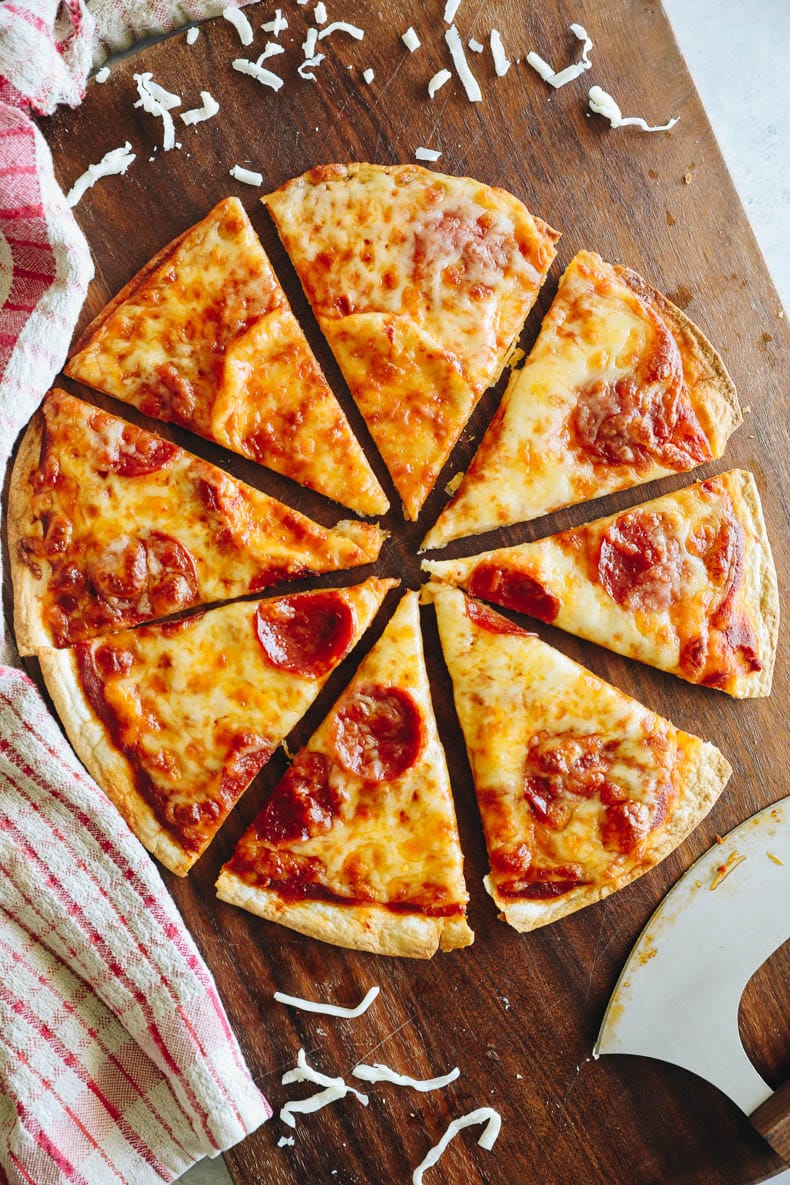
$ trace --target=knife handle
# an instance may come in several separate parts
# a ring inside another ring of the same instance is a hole
[[[786,1163],[790,1165],[790,1079],[751,1114],[750,1120],[757,1129]]]

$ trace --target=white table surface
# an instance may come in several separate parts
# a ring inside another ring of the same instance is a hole
[[[790,44],[790,0],[664,0],[664,5],[769,268],[786,311],[790,309],[790,65],[787,61],[787,48]],[[198,1164],[180,1179],[183,1185],[230,1185],[230,1177],[221,1158]],[[790,1185],[790,1170],[772,1178],[771,1185]],[[594,40],[595,31],[591,21],[589,31]]]

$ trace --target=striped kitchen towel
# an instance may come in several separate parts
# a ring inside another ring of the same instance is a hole
[[[19,667],[10,632],[4,624],[0,647],[0,1185],[147,1185],[174,1180],[199,1158],[232,1146],[268,1118],[271,1110],[249,1075],[210,975],[147,853],[76,760],[34,685]],[[139,37],[215,13],[223,4],[102,1],[87,8],[81,0],[15,0],[0,6],[0,478],[20,432],[62,366],[92,272],[89,249],[54,179],[50,152],[27,112],[51,112],[58,103],[79,103],[90,64]]]

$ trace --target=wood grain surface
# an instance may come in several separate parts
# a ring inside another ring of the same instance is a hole
[[[287,53],[266,63],[287,79],[278,94],[231,70],[231,59],[261,53],[274,2],[247,10],[257,35],[249,50],[222,18],[206,25],[192,47],[181,33],[116,64],[106,85],[92,85],[83,106],[41,122],[66,188],[92,162],[128,139],[138,155],[127,176],[100,181],[75,210],[95,255],[96,271],[82,326],[151,255],[228,193],[239,194],[394,505],[396,498],[255,191],[232,181],[227,172],[235,162],[262,171],[266,190],[312,166],[336,160],[410,161],[418,144],[442,149],[437,168],[504,186],[563,233],[557,261],[522,337],[530,345],[564,266],[582,246],[634,268],[681,305],[719,348],[736,382],[747,416],[722,460],[692,475],[703,476],[737,465],[755,472],[781,579],[788,566],[786,367],[788,333],[774,289],[660,5],[652,2],[547,0],[542,4],[464,0],[457,19],[464,41],[498,27],[514,63],[505,78],[496,78],[489,53],[468,56],[483,89],[483,103],[469,104],[456,77],[429,102],[426,81],[449,62],[441,20],[445,0],[349,0],[331,12],[366,28],[363,42],[337,33],[321,44],[328,55],[311,83],[295,76],[310,10],[285,0]],[[238,1185],[405,1182],[452,1117],[486,1104],[502,1112],[502,1133],[492,1153],[476,1147],[477,1130],[461,1134],[426,1180],[462,1185],[602,1185],[616,1181],[637,1185],[752,1185],[780,1169],[779,1161],[733,1104],[707,1084],[672,1066],[632,1057],[591,1059],[591,1049],[615,979],[642,925],[670,886],[715,837],[787,792],[787,669],[781,651],[771,699],[741,702],[692,686],[540,625],[540,636],[676,723],[718,744],[735,767],[731,783],[711,814],[673,856],[625,891],[541,931],[520,937],[498,921],[480,882],[487,866],[473,789],[431,612],[424,610],[424,628],[437,714],[452,773],[470,892],[474,947],[423,963],[380,958],[326,947],[216,901],[213,884],[220,866],[286,766],[281,752],[262,773],[187,881],[165,878],[214,975],[255,1078],[277,1109],[299,1090],[279,1084],[301,1045],[324,1073],[349,1075],[357,1060],[382,1061],[415,1076],[430,1076],[459,1065],[462,1076],[446,1090],[424,1095],[392,1086],[370,1087],[367,1109],[352,1097],[298,1123],[294,1147],[276,1147],[285,1129],[276,1118],[227,1155]],[[744,1037],[765,1074],[777,1081],[788,1064],[787,995],[790,949],[786,945],[752,983],[741,1007]],[[469,460],[502,391],[484,398],[418,523],[405,525],[397,509],[383,523],[392,535],[375,570],[420,585],[417,544],[445,501],[444,483]],[[192,107],[206,88],[221,102],[221,116],[195,128],[178,128],[181,151],[161,152],[161,123],[134,108],[133,72],[145,69]],[[324,522],[343,517],[334,505],[186,433],[155,424],[156,429]],[[532,539],[684,486],[692,478],[682,475],[483,538],[486,546]],[[557,68],[579,57],[569,22],[584,22],[594,39],[592,72],[557,93],[522,62],[533,47]],[[625,113],[681,120],[670,134],[646,135],[585,115],[586,90],[594,81],[613,93]],[[353,1005],[373,983],[382,993],[367,1015],[354,1021],[309,1016],[272,1002],[274,989]],[[399,594],[394,593],[353,659],[338,671],[291,740],[292,748],[307,739],[380,631]],[[424,45],[409,55],[398,35],[413,23]],[[480,550],[467,540],[448,547],[447,556]],[[367,66],[376,72],[371,86],[360,77]]]

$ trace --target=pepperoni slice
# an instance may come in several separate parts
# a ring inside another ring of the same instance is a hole
[[[672,533],[671,526],[661,515],[646,511],[622,515],[613,523],[601,540],[597,567],[600,581],[604,589],[615,602],[629,610],[653,612],[668,608],[679,599],[682,591],[683,557],[681,546]]]
[[[420,709],[408,692],[395,686],[368,685],[361,688],[339,711],[335,724],[334,744],[338,760],[345,769],[370,782],[391,781],[401,776],[417,761],[424,744],[424,725]]]
[[[653,811],[646,803],[630,799],[622,802],[613,804],[607,807],[600,826],[601,840],[605,848],[624,854],[630,853],[642,843],[654,826]]]
[[[146,539],[145,544],[149,576],[148,589],[152,612],[158,616],[164,616],[194,603],[198,595],[198,576],[194,560],[185,546],[171,536],[160,532],[153,532]]]
[[[525,636],[537,636],[525,630],[511,621],[474,600],[468,600],[466,604],[466,613],[468,617],[475,625],[495,634]]]
[[[330,830],[339,804],[332,792],[329,777],[330,761],[323,753],[303,751],[298,756],[276,787],[269,802],[256,824],[256,832],[260,838],[274,844],[291,843]]]
[[[127,426],[123,431],[122,444],[117,453],[112,459],[111,468],[122,477],[136,477],[150,474],[165,467],[171,460],[177,450],[174,444],[147,432],[137,431]]]
[[[309,678],[320,678],[330,670],[346,652],[354,634],[356,623],[354,611],[347,601],[338,592],[329,590],[313,593],[296,594],[260,604],[255,615],[255,633],[269,662],[280,669]]]
[[[512,610],[524,613],[548,623],[554,621],[561,607],[560,600],[541,585],[537,579],[525,572],[500,566],[493,559],[480,564],[474,569],[470,578],[468,588],[471,595],[492,601]]]
[[[89,565],[90,578],[100,596],[106,601],[130,603],[136,601],[144,590],[148,576],[148,564],[146,548],[141,539],[120,534],[103,548]]]

